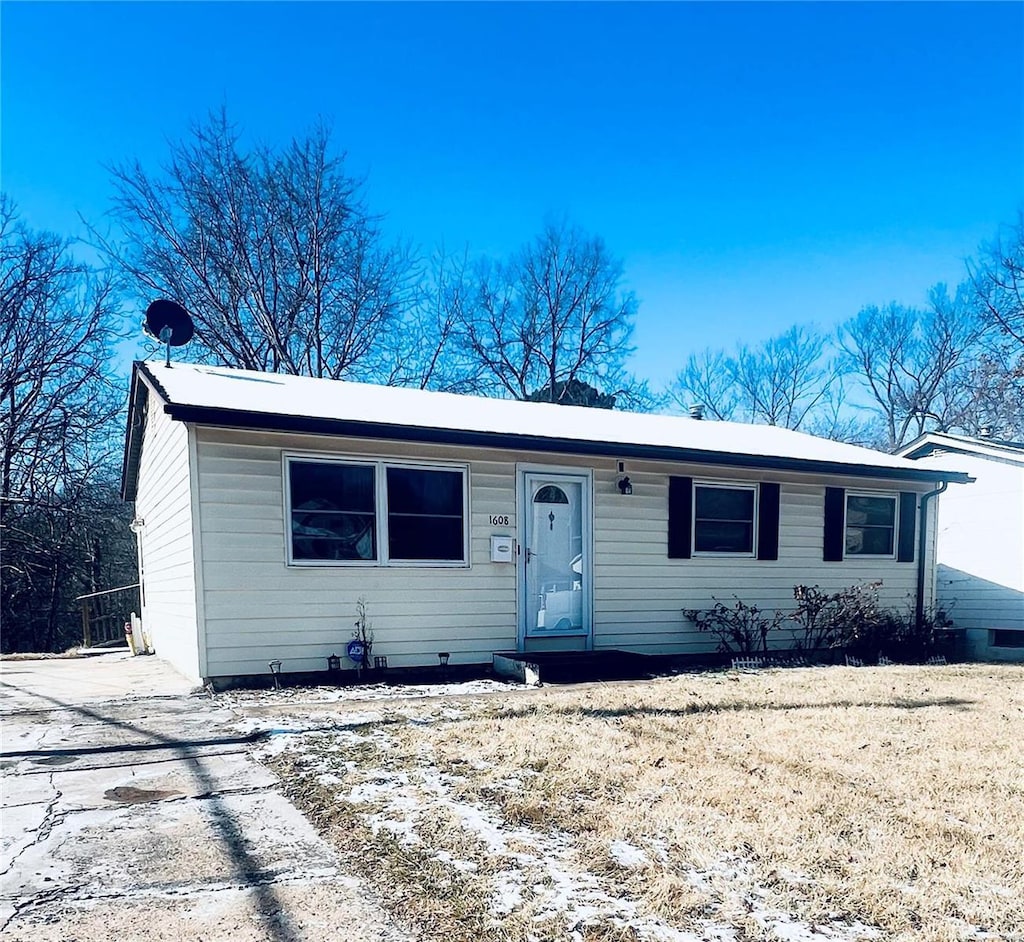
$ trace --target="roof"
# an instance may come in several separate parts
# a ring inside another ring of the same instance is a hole
[[[910,459],[918,459],[942,454],[959,455],[969,455],[988,458],[1005,463],[1024,465],[1024,442],[981,437],[975,437],[945,432],[929,432],[922,435],[899,450],[897,454]]]
[[[967,474],[923,468],[904,458],[779,427],[692,419],[675,415],[642,414],[553,404],[516,401],[181,363],[135,363],[131,407],[136,410],[139,376],[158,393],[172,419],[203,425],[461,445],[626,458],[652,458],[709,464],[920,481],[969,481]],[[140,425],[130,414],[123,486],[125,499],[133,499],[139,452],[133,433]]]

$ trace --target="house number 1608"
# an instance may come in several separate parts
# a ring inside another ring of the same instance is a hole
[[[492,526],[510,526],[510,515],[493,515],[489,515],[489,524]]]

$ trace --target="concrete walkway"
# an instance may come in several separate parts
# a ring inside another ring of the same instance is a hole
[[[213,940],[289,942],[344,939],[362,942],[397,942],[408,939],[362,891],[358,881],[342,872],[335,853],[276,788],[276,778],[251,755],[252,739],[236,732],[237,715],[214,704],[158,659],[117,653],[81,659],[2,662],[0,666],[0,716],[2,720],[2,839],[0,843],[0,934],[4,939],[61,942],[109,940]]]

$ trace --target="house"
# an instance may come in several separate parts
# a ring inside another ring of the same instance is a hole
[[[966,629],[968,650],[971,657],[984,660],[1024,660],[1024,443],[930,431],[904,447],[899,453],[926,468],[954,467],[968,471],[977,481],[971,488],[952,488],[939,497],[935,604],[948,613],[957,627]]]
[[[364,599],[374,632],[373,654],[386,657],[390,668],[436,665],[441,651],[455,664],[490,663],[493,652],[608,649],[673,654],[713,651],[715,644],[682,614],[735,596],[768,608],[791,606],[793,585],[804,583],[834,590],[862,580],[883,580],[883,601],[901,609],[929,590],[931,557],[920,552],[929,496],[940,483],[968,481],[967,475],[779,428],[474,397],[202,366],[145,362],[133,367],[122,495],[135,503],[145,624],[159,654],[196,681],[266,674],[273,659],[286,671],[322,671],[330,654],[344,655],[360,598]]]

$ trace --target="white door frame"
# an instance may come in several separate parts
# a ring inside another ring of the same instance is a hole
[[[592,650],[594,643],[593,616],[594,581],[593,575],[593,473],[591,469],[578,467],[530,464],[516,464],[517,519],[517,651],[524,652],[527,635],[527,580],[526,576],[528,515],[532,515],[532,497],[529,493],[528,480],[534,477],[550,478],[551,483],[557,484],[560,480],[581,484],[582,501],[581,514],[583,561],[582,571],[584,587],[582,602],[582,617],[584,631],[560,635],[552,634],[551,637],[584,637],[586,650]]]

